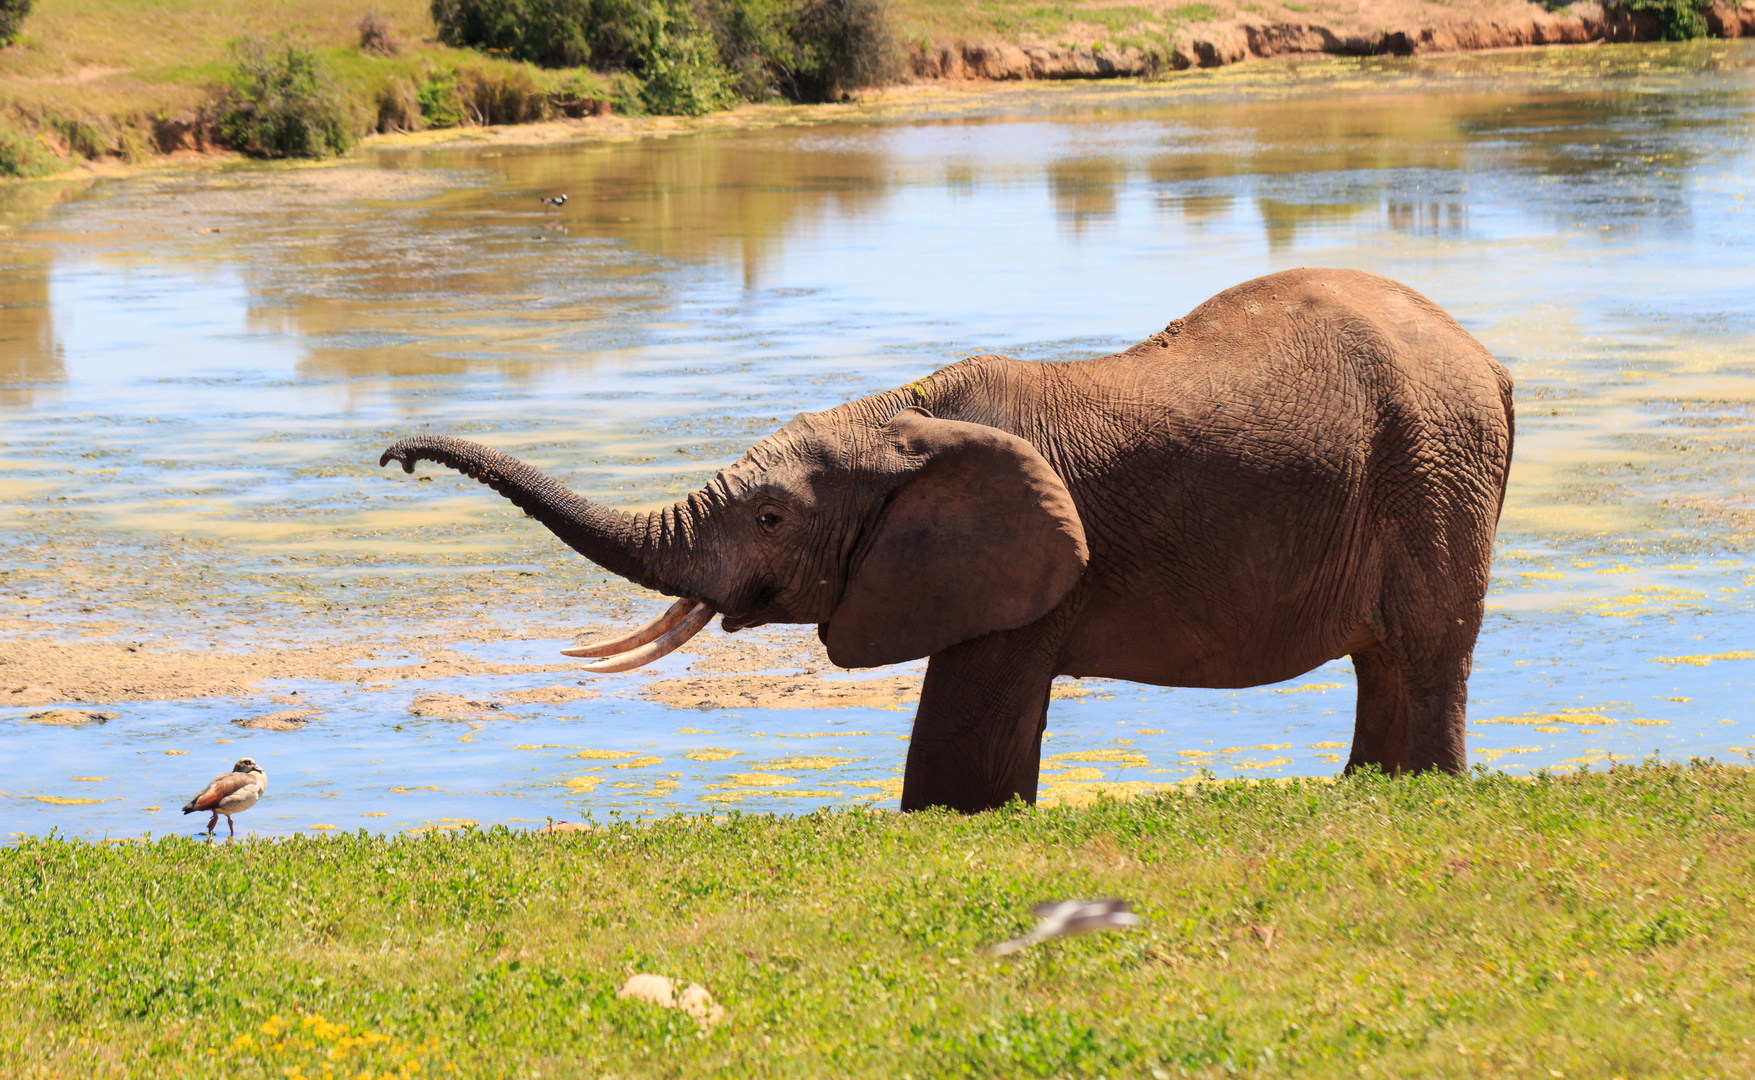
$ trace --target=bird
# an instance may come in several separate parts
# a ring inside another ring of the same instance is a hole
[[[231,836],[235,836],[235,822],[231,816],[253,807],[266,790],[266,772],[249,757],[236,761],[231,771],[216,778],[182,808],[184,814],[210,810],[212,814],[206,830],[210,837],[215,831],[218,817],[223,813],[227,818]]]
[[[542,204],[558,209],[564,205],[568,200],[568,196],[564,193],[557,196],[547,197],[541,199]]]
[[[1117,900],[1047,902],[1034,905],[1032,912],[1039,920],[1038,925],[1025,935],[996,944],[990,950],[993,955],[1007,955],[1053,937],[1115,927],[1139,926],[1143,923],[1131,910],[1128,902]]]

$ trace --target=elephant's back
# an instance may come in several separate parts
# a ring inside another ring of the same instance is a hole
[[[1223,291],[1134,348],[1099,362],[1113,365],[1107,380],[1129,383],[1131,397],[1172,415],[1252,405],[1254,419],[1270,428],[1285,426],[1329,442],[1367,431],[1378,459],[1394,458],[1404,444],[1439,438],[1453,452],[1505,464],[1509,459],[1512,422],[1509,373],[1457,321],[1422,294],[1390,279],[1356,270],[1297,269],[1264,276]]]

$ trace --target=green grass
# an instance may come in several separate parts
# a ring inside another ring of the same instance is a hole
[[[1160,799],[974,817],[844,812],[801,817],[683,818],[560,836],[466,832],[426,838],[355,836],[264,842],[86,844],[37,838],[0,853],[0,1076],[863,1076],[1729,1077],[1755,1075],[1755,923],[1755,776],[1745,769],[1651,767],[1528,782],[1500,776],[1205,786]],[[1049,942],[1001,961],[983,947],[1026,929],[1033,901],[1098,895],[1133,900],[1146,928]],[[630,972],[654,972],[706,984],[729,1012],[711,1031],[678,1013],[614,996]]]
[[[1164,48],[1174,31],[1193,24],[1226,19],[1235,13],[1235,4],[1194,3],[1116,6],[1104,0],[1075,0],[1047,5],[1021,0],[892,0],[892,21],[901,39],[910,43],[933,42],[946,43],[959,39],[992,41],[1033,38],[1061,43],[1090,45],[1104,40],[1148,48]]]

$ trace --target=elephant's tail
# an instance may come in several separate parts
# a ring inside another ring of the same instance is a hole
[[[1507,443],[1500,485],[1499,500],[1499,508],[1496,514],[1496,519],[1502,512],[1512,462],[1515,439],[1515,413],[1513,380],[1508,370],[1495,359],[1493,364],[1507,427]]]

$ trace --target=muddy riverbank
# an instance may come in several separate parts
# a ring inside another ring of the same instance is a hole
[[[1435,14],[1427,3],[1402,0],[1369,0],[1345,11],[1278,3],[1280,21],[1269,18],[1261,5],[1241,5],[1233,18],[1200,22],[1174,31],[1160,45],[1112,47],[1036,41],[959,41],[930,45],[910,55],[910,68],[918,78],[1005,81],[1036,79],[1095,79],[1154,76],[1169,71],[1218,67],[1250,60],[1318,56],[1409,56],[1543,46],[1659,41],[1667,32],[1657,15],[1584,1],[1557,10],[1524,1],[1447,4],[1443,14]],[[1704,14],[1707,35],[1717,38],[1755,37],[1755,0],[1711,5]]]

